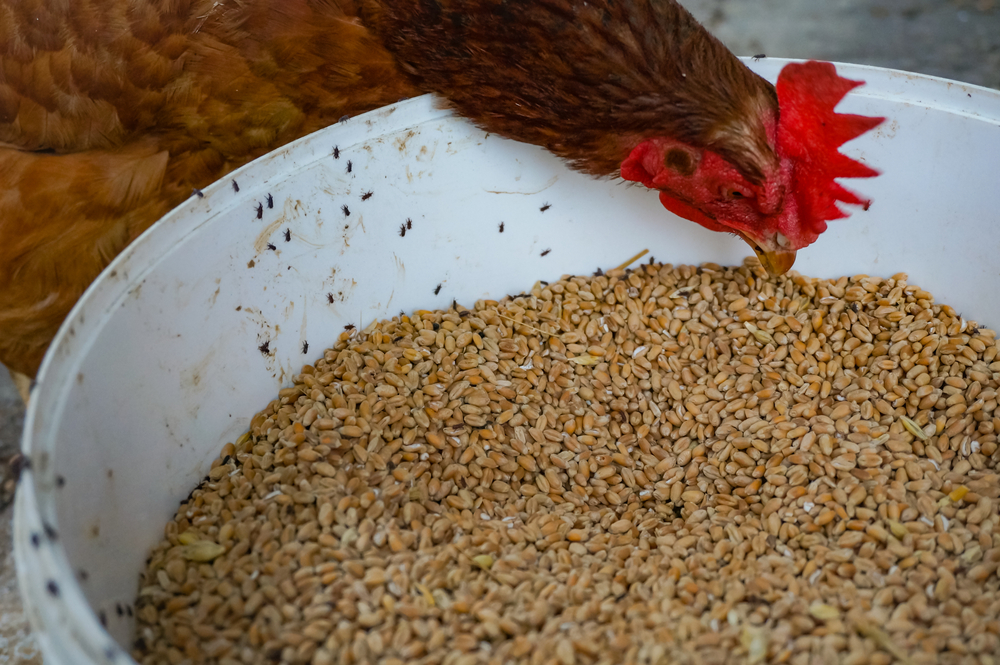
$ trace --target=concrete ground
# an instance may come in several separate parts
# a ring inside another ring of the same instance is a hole
[[[766,54],[773,57],[808,58],[875,65],[924,73],[1000,89],[1000,1],[990,0],[681,0],[703,23],[738,55]],[[2,509],[3,494],[0,489],[0,665],[40,663],[27,631],[13,579],[13,566],[10,555],[10,508]],[[0,478],[9,457],[16,451],[23,419],[22,404],[6,372],[0,370]]]
[[[23,404],[6,370],[0,367],[0,665],[35,665],[41,663],[26,621],[23,616],[17,590],[11,547],[11,523],[12,506],[6,505],[12,497],[7,461],[16,453],[22,428],[24,412]]]
[[[738,55],[764,54],[774,57],[808,58],[893,68],[938,76],[1000,89],[1000,0],[680,0],[700,21]]]

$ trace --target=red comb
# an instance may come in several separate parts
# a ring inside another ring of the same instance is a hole
[[[811,61],[806,63],[793,63],[785,66],[779,75],[776,88],[779,102],[780,116],[777,134],[777,145],[779,154],[792,160],[795,165],[796,194],[801,221],[817,234],[826,230],[826,221],[846,217],[836,203],[864,204],[864,200],[835,182],[835,178],[877,176],[879,172],[838,152],[840,146],[882,123],[884,118],[835,113],[834,109],[848,92],[864,83],[839,77],[832,63]]]

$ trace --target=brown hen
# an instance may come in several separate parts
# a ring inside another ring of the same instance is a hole
[[[795,123],[780,123],[778,89],[751,72],[673,0],[366,0],[362,3],[307,0],[0,0],[0,361],[18,372],[33,375],[62,320],[86,287],[129,242],[187,196],[256,157],[338,120],[425,92],[439,92],[460,113],[487,130],[547,148],[593,176],[620,176],[658,190],[666,208],[709,228],[739,233],[776,272],[789,268],[796,249],[815,240],[827,221],[842,215],[834,203],[860,201],[832,182],[834,177],[871,174],[836,152],[836,147],[872,124],[862,120],[836,133],[833,106],[853,85],[816,63],[789,76],[784,89],[795,104]],[[797,169],[808,176],[809,192],[796,190]]]

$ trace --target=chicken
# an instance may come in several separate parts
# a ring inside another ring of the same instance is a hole
[[[831,64],[788,65],[776,88],[750,71],[673,0],[109,0],[0,0],[0,361],[17,372],[33,376],[60,323],[88,285],[108,262],[153,222],[192,193],[256,157],[340,119],[430,91],[485,130],[547,148],[575,168],[597,177],[620,177],[657,190],[666,209],[713,230],[736,233],[750,243],[770,271],[780,273],[791,267],[795,250],[814,242],[830,220],[844,216],[836,202],[861,203],[861,199],[834,182],[835,177],[869,177],[876,172],[836,152],[839,146],[881,120],[833,114],[833,108],[856,83],[839,78]]]

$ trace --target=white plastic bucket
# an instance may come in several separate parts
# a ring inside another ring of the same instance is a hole
[[[330,127],[248,165],[173,211],[117,258],[85,294],[62,327],[45,360],[27,416],[23,447],[35,466],[23,479],[16,506],[15,553],[25,603],[49,665],[133,662],[127,652],[135,628],[130,612],[145,559],[181,499],[203,478],[223,444],[245,432],[249,421],[302,366],[320,355],[347,323],[363,324],[399,312],[519,292],[538,280],[612,267],[646,247],[659,261],[737,263],[751,251],[740,241],[671,217],[648,191],[614,182],[598,182],[570,171],[544,150],[484,134],[424,98],[409,101]],[[795,269],[814,276],[909,273],[913,282],[986,324],[1000,325],[1000,244],[997,194],[1000,189],[1000,92],[948,81],[869,67],[838,65],[841,75],[868,82],[845,100],[838,110],[890,118],[883,127],[850,144],[846,152],[883,170],[882,177],[848,183],[875,201],[870,210],[834,223],[815,245],[800,253]],[[770,59],[748,64],[773,82],[786,61]],[[98,622],[98,611],[107,617],[107,631]],[[401,238],[401,224],[413,223]]]

